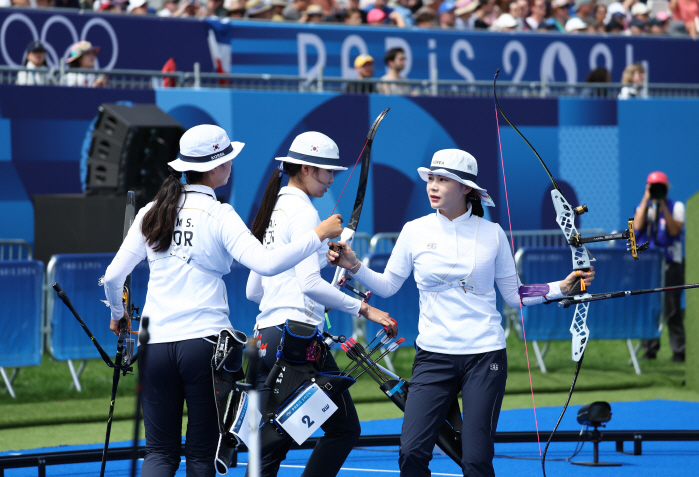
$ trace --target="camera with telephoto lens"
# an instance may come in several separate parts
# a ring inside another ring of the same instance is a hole
[[[666,198],[668,189],[666,184],[659,183],[655,183],[650,185],[650,193],[651,199],[656,200],[663,200]]]

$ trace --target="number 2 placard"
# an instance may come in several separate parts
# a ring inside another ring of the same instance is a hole
[[[313,384],[302,392],[286,407],[282,410],[276,419],[277,423],[299,444],[303,443],[310,436],[337,410],[337,407],[332,401],[321,389],[317,384]]]

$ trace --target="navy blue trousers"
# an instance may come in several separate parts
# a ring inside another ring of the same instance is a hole
[[[441,426],[445,420],[452,401],[462,392],[463,409],[462,458],[463,475],[469,477],[491,477],[495,475],[492,463],[494,455],[494,439],[507,378],[507,357],[505,349],[473,355],[453,355],[434,353],[418,349],[415,359],[404,416],[399,457],[400,477],[422,477],[431,475],[429,465]]]
[[[185,451],[187,477],[212,477],[216,475],[214,463],[218,438],[218,421],[214,399],[211,365],[213,345],[201,338],[176,342],[149,344],[145,366],[139,361],[139,368],[143,375],[142,404],[146,437],[146,455],[140,474],[145,477],[173,477],[180,464],[183,406],[186,401],[188,412]]]
[[[331,399],[339,407],[321,427],[325,435],[319,439],[306,465],[302,477],[335,477],[359,438],[361,429],[357,413],[349,392],[345,392]],[[260,408],[265,409],[270,390],[264,387],[264,382],[276,360],[276,351],[281,342],[282,332],[278,327],[270,327],[261,330],[258,338],[266,352],[261,358],[259,365],[257,380],[260,399]],[[293,442],[290,438],[281,446],[267,455],[261,456],[260,467],[260,477],[275,477]],[[323,371],[338,371],[339,369],[332,355],[328,352],[324,363]]]

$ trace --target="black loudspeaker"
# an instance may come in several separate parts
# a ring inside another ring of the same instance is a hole
[[[135,190],[138,203],[145,204],[153,198],[167,175],[167,163],[176,159],[179,147],[179,140],[185,130],[180,123],[153,104],[140,104],[132,106],[112,104],[102,104],[99,109],[99,116],[93,132],[88,161],[87,194],[125,195],[128,190]]]
[[[73,195],[33,195],[34,209],[34,224],[35,232],[34,257],[47,263],[53,254],[78,253],[93,253],[116,252],[122,244],[126,196],[87,196],[80,194]]]

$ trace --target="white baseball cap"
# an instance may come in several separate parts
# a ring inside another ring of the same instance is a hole
[[[515,28],[518,24],[517,20],[509,13],[503,13],[496,19],[494,23],[497,28]]]
[[[565,25],[565,32],[572,32],[578,30],[584,30],[588,27],[586,23],[581,19],[577,17],[573,17],[568,20]]]
[[[477,161],[472,155],[464,151],[457,149],[447,149],[438,151],[434,154],[429,168],[421,167],[417,169],[420,176],[423,180],[428,181],[430,174],[443,176],[452,179],[476,190],[480,196],[482,204],[488,206],[495,206],[494,202],[485,189],[476,184],[478,169]]]
[[[276,160],[290,163],[314,166],[319,168],[331,170],[346,170],[347,168],[339,165],[339,149],[335,142],[327,136],[318,132],[310,131],[298,135],[291,144],[287,157],[277,157]]]
[[[183,172],[188,171],[206,172],[235,158],[242,150],[245,144],[240,142],[231,142],[225,130],[218,126],[205,124],[192,127],[183,134],[180,140],[180,153],[178,159],[167,164],[177,171]]]
[[[646,4],[642,3],[635,3],[632,7],[631,9],[631,13],[633,16],[638,15],[647,15],[650,11]]]

